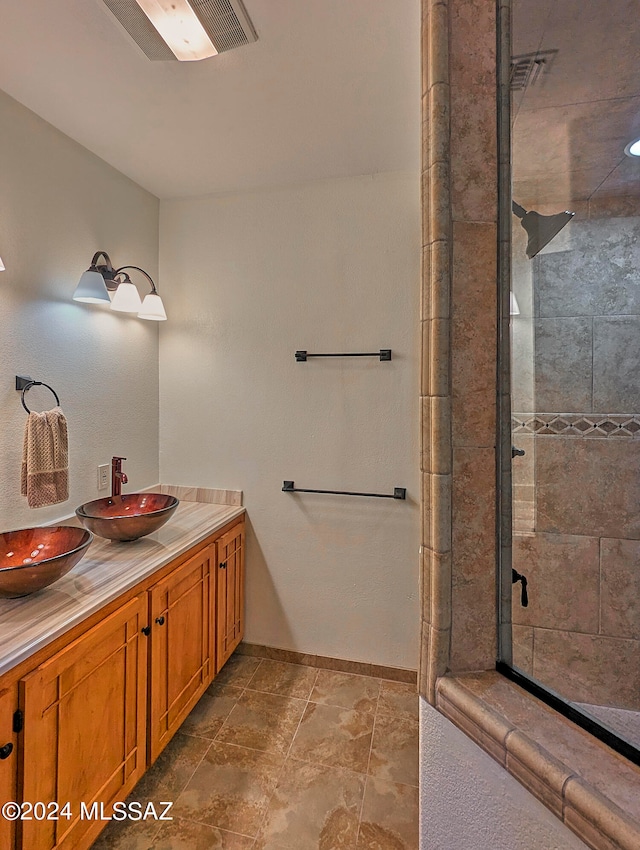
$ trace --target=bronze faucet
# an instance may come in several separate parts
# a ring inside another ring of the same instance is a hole
[[[121,495],[122,484],[126,484],[128,481],[127,475],[122,471],[121,466],[122,462],[127,458],[114,456],[111,463],[111,494],[112,498]]]

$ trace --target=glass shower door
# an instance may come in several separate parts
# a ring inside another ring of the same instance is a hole
[[[640,159],[625,155],[625,145],[640,136],[640,78],[630,57],[640,51],[640,25],[625,0],[517,0],[514,4],[511,108],[513,209],[510,340],[511,441],[515,450],[512,462],[512,528],[503,530],[512,542],[511,656],[503,654],[513,667],[592,721],[596,721],[640,750]],[[614,73],[609,59],[619,57]]]

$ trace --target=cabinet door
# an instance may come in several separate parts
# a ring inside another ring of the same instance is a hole
[[[44,663],[20,682],[20,697],[24,708],[23,757],[23,800],[32,802],[67,804],[71,817],[57,820],[31,820],[22,822],[22,847],[31,850],[49,850],[56,848],[79,850],[89,847],[106,823],[99,820],[100,804],[104,805],[105,816],[110,814],[112,802],[125,798],[145,770],[146,720],[146,678],[147,638],[140,633],[148,617],[146,594],[140,594]]]
[[[215,545],[211,544],[151,588],[150,594],[151,618],[150,739],[150,763],[156,759],[211,682],[214,672],[214,613],[212,576],[215,559]]]
[[[216,653],[216,673],[220,670],[241,640],[244,632],[244,560],[245,526],[243,522],[231,529],[217,541],[217,630]]]
[[[13,720],[14,714],[18,707],[17,685],[0,691],[0,806],[7,802],[17,801],[17,735],[13,730]],[[15,846],[15,823],[0,816],[0,847],[12,850]]]

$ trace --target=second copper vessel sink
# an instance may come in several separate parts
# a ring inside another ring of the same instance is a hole
[[[109,497],[85,503],[76,509],[76,514],[84,526],[98,536],[117,541],[131,541],[147,535],[159,529],[171,516],[179,504],[179,500],[173,496],[156,493],[135,493]]]
[[[0,533],[0,598],[14,598],[27,595],[50,585],[71,570],[85,554],[87,548],[93,539],[93,535],[84,529],[72,526],[50,526],[21,529],[16,531]]]

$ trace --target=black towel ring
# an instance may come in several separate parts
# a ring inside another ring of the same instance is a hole
[[[43,386],[50,390],[53,394],[56,400],[57,407],[60,403],[59,398],[57,394],[53,388],[49,385],[43,382],[39,381],[31,381],[25,385],[22,390],[21,402],[26,412],[30,414],[32,412],[27,406],[25,402],[25,394],[31,387],[36,386]]]

